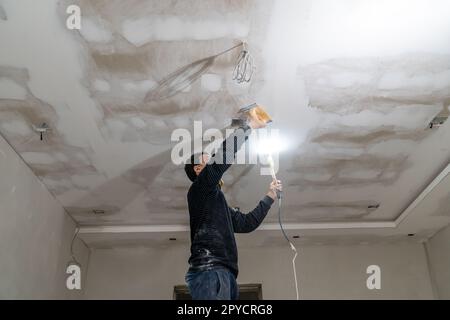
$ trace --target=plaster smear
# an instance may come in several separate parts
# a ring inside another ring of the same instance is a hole
[[[399,106],[395,111],[400,119],[399,124],[409,121],[432,110],[426,110],[427,105],[433,107],[438,103],[442,108],[442,103],[449,98],[450,75],[449,71],[450,61],[450,56],[431,54],[412,54],[393,57],[346,59],[335,59],[298,69],[305,82],[309,98],[310,105],[324,111],[345,115],[361,112],[365,109],[372,109],[386,114]],[[365,72],[370,78],[369,82],[363,79],[355,79],[354,86],[346,87],[333,84],[332,78],[347,74],[349,69],[355,72]],[[410,107],[417,109],[408,114],[399,107]],[[384,120],[389,121],[398,118],[394,116]],[[421,105],[423,110],[419,110]]]
[[[145,127],[147,126],[146,122],[141,119],[137,117],[134,117],[130,119],[131,123],[136,127],[140,129]]]
[[[22,121],[13,120],[15,121],[11,121],[5,122],[1,124],[1,128],[9,133],[24,136],[32,133],[31,129]]]
[[[68,162],[69,160],[69,158],[64,154],[60,152],[59,152],[55,154],[55,158],[59,161],[64,162]]]
[[[377,143],[372,146],[368,147],[367,153],[372,155],[379,156],[393,155],[400,154],[408,154],[417,147],[417,143],[413,140],[400,140],[395,138],[390,140]]]
[[[220,90],[222,86],[222,79],[219,75],[211,74],[203,74],[201,78],[201,86],[206,90],[212,92],[216,92]]]
[[[446,70],[438,73],[426,73],[418,75],[414,75],[410,76],[404,72],[391,72],[384,75],[381,79],[378,85],[380,89],[388,90],[397,89],[402,89],[410,87],[413,88],[422,88],[443,89],[450,86],[450,70]]]
[[[110,42],[113,38],[111,31],[107,27],[104,21],[102,21],[96,18],[91,18],[83,17],[82,19],[80,32],[83,37],[89,42],[106,43]]]
[[[340,88],[352,87],[355,85],[362,84],[360,83],[368,84],[371,80],[371,76],[365,73],[359,72],[361,73],[355,72],[343,72],[343,73],[331,75],[329,80],[333,86]],[[327,79],[323,79],[324,82],[327,82]],[[321,82],[322,79],[317,80]]]
[[[64,132],[64,142],[74,146],[83,147],[91,146],[100,153],[105,149],[104,141],[97,126],[97,121],[102,115],[83,84],[79,81],[83,76],[84,67],[80,58],[82,49],[70,32],[63,25],[64,21],[58,15],[58,6],[56,1],[38,1],[25,0],[23,1],[6,1],[9,19],[0,29],[0,37],[2,41],[2,50],[0,50],[0,64],[28,70],[29,77],[28,88],[35,97],[54,107],[58,117],[56,127],[59,131]],[[39,23],[33,23],[30,28],[30,21],[35,21],[39,16]],[[83,123],[83,130],[80,130],[79,123]],[[21,41],[26,34],[27,42]],[[57,50],[49,50],[49,48],[57,48]],[[104,159],[110,162],[112,159]]]
[[[167,41],[196,40],[209,40],[221,38],[244,38],[248,35],[249,27],[247,24],[234,20],[226,19],[219,15],[216,20],[209,17],[199,18],[192,20],[188,20],[184,17],[170,16],[158,16],[160,15],[133,20],[127,20],[123,22],[122,29],[123,36],[134,45],[139,46],[152,41]]]
[[[2,78],[0,78],[0,99],[10,99],[21,100],[25,100],[27,94],[26,90],[15,82],[8,79]]]
[[[54,158],[49,154],[48,153],[34,152],[24,152],[22,153],[21,154],[22,158],[28,163],[35,164],[52,164],[56,162]]]
[[[160,201],[165,202],[169,202],[173,199],[171,197],[167,196],[161,196],[157,199]]]
[[[369,169],[361,170],[350,168],[345,168],[339,172],[339,177],[344,178],[365,179],[374,179],[378,177],[381,173],[381,170],[377,169]]]
[[[108,119],[104,121],[108,129],[111,139],[116,140],[120,140],[124,133],[127,128],[127,126],[123,121],[116,119]]]
[[[54,194],[58,194],[58,195],[67,191],[73,188],[73,186],[70,182],[69,180],[63,179],[54,179],[46,177],[43,177],[42,180],[45,184]]]
[[[321,126],[328,127],[332,125],[355,126],[361,126],[369,128],[374,128],[378,126],[390,126],[405,129],[410,129],[425,128],[433,117],[442,109],[442,105],[418,105],[406,105],[399,107],[387,107],[384,112],[377,110],[368,110],[366,109],[356,113],[348,114],[337,117],[324,113],[324,119]]]
[[[307,180],[316,181],[322,182],[330,180],[333,176],[333,175],[329,173],[324,170],[316,169],[317,170],[302,173],[302,177]]]
[[[180,117],[175,117],[172,121],[174,127],[177,128],[189,128],[192,124],[191,120],[188,118],[182,116]]]
[[[136,92],[134,91],[142,92],[146,92],[151,89],[155,88],[157,84],[155,81],[151,80],[144,80],[140,81],[124,81],[122,84],[123,89],[129,92]]]
[[[70,177],[74,185],[81,188],[91,188],[96,186],[103,182],[105,182],[105,178],[99,175],[74,175]]]
[[[109,82],[106,81],[101,79],[95,79],[93,83],[93,86],[94,90],[102,92],[106,92],[110,91],[111,87],[109,83]]]

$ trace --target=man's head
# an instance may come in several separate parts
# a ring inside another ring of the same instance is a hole
[[[197,177],[204,168],[209,160],[210,156],[206,153],[203,153],[199,154],[195,154],[191,156],[189,161],[185,164],[185,171],[189,179],[193,182],[195,181]]]

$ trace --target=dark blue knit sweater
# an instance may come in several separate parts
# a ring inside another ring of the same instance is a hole
[[[238,256],[234,233],[247,233],[256,229],[264,219],[274,200],[266,195],[260,202],[256,208],[247,214],[241,212],[228,206],[227,202],[219,186],[219,182],[225,172],[233,163],[236,153],[248,137],[251,130],[249,125],[238,129],[225,140],[221,147],[204,168],[191,186],[187,195],[190,218],[191,240],[191,255],[189,259],[190,266],[189,271],[194,272],[208,270],[218,266],[227,267],[237,278],[238,272]]]

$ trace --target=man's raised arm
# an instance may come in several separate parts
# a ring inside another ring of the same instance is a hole
[[[233,163],[237,152],[248,138],[251,132],[251,128],[248,124],[238,128],[224,141],[219,149],[199,175],[198,178],[198,182],[202,184],[206,184],[210,186],[214,186],[217,185],[225,172]]]

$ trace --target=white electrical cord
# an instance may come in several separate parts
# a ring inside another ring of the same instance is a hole
[[[294,277],[296,293],[296,299],[299,300],[299,293],[297,276],[295,260],[296,260],[298,253],[295,246],[293,244],[289,239],[284,230],[281,220],[281,197],[279,197],[278,200],[278,210],[279,222],[281,230],[284,236],[288,242],[292,251],[293,251],[294,255],[292,261]]]
[[[291,241],[289,239],[283,227],[281,219],[282,196],[282,192],[277,190],[278,206],[278,219],[280,227],[281,230],[283,234],[290,246],[290,247],[294,254],[292,261],[294,277],[296,293],[296,300],[299,300],[299,293],[297,276],[295,260],[296,260],[298,253],[295,247]],[[268,161],[270,166],[272,178],[276,181],[278,181],[275,173],[273,160],[271,154],[269,154],[268,157]]]

